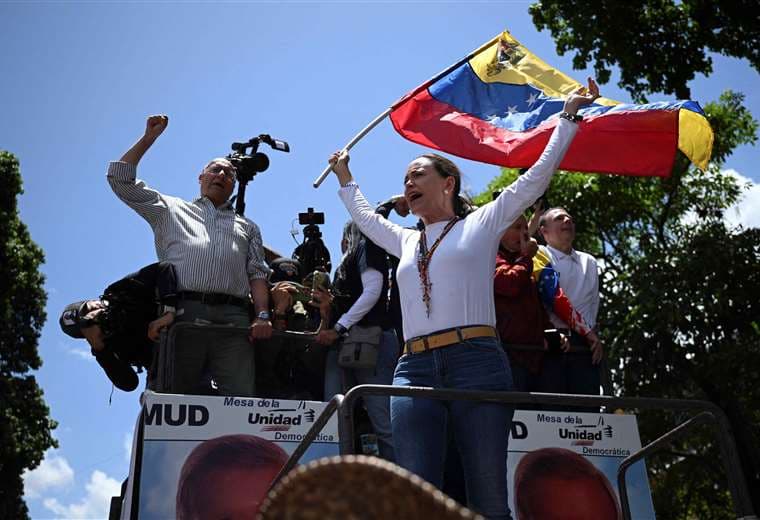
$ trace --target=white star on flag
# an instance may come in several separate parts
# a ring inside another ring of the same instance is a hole
[[[538,94],[532,92],[526,101],[530,107],[537,102]]]
[[[509,106],[507,110],[509,115],[515,114],[517,111],[517,106]]]

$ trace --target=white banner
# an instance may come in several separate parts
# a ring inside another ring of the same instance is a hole
[[[617,470],[622,460],[641,447],[635,415],[539,411],[517,410],[514,416],[509,444],[508,473],[510,507],[515,518],[552,518],[567,517],[618,520],[620,508],[617,484]],[[632,517],[636,519],[655,519],[645,465],[640,460],[627,471],[627,488]]]
[[[147,391],[144,395],[145,421],[141,457],[135,461],[135,449],[130,474],[134,476],[135,464],[141,465],[138,500],[138,518],[147,520],[185,517],[183,511],[200,511],[202,517],[253,517],[273,477],[327,404],[319,402],[158,394]],[[621,461],[641,446],[635,415],[629,415],[519,410],[515,412],[509,444],[508,467],[509,501],[514,518],[548,518],[571,507],[575,518],[618,519],[620,510],[616,474]],[[633,519],[655,519],[645,465],[640,461],[628,471],[628,493]],[[337,417],[333,417],[301,459],[301,463],[338,453]],[[124,505],[122,518],[130,518],[128,499]]]
[[[249,398],[174,395],[145,392],[144,397],[145,420],[143,436],[138,503],[138,515],[141,520],[176,518],[185,518],[187,512],[193,511],[200,518],[253,517],[265,495],[268,485],[326,406],[321,402]],[[300,463],[339,453],[336,417],[334,415],[301,459]]]

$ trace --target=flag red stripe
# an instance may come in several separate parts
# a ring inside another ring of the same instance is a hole
[[[556,123],[554,119],[526,132],[515,132],[500,128],[469,114],[459,112],[452,106],[434,99],[426,89],[418,93],[392,111],[390,116],[393,126],[403,137],[422,145],[473,160],[514,168],[530,167],[538,159],[546,144]],[[559,168],[576,171],[641,176],[670,176],[678,143],[678,110],[648,110],[613,113],[588,118],[580,124],[581,127]]]

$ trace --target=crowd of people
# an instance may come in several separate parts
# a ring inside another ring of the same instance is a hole
[[[412,160],[403,177],[404,192],[375,209],[367,202],[350,170],[347,151],[335,152],[328,160],[340,184],[339,195],[351,217],[344,230],[341,246],[343,256],[331,282],[319,273],[300,273],[297,260],[281,258],[268,264],[258,225],[234,211],[230,198],[237,178],[234,165],[222,157],[209,162],[199,175],[200,196],[191,202],[157,192],[136,177],[138,162],[169,124],[166,116],[149,116],[144,135],[117,161],[109,165],[107,179],[116,196],[147,221],[153,231],[159,263],[117,283],[121,295],[139,294],[140,318],[120,319],[131,312],[111,286],[101,298],[68,305],[59,321],[67,334],[87,339],[98,362],[117,387],[129,391],[138,385],[132,366],[149,367],[159,333],[174,323],[233,325],[228,332],[198,330],[174,345],[173,393],[199,393],[211,386],[220,395],[252,396],[260,393],[278,362],[263,345],[278,341],[276,331],[290,328],[299,318],[316,323],[315,335],[303,337],[309,347],[299,351],[317,354],[322,393],[311,397],[324,399],[362,383],[494,391],[527,391],[598,394],[603,345],[595,329],[599,303],[597,265],[592,255],[574,250],[575,221],[565,208],[536,206],[577,132],[577,110],[600,96],[595,82],[569,96],[540,160],[490,202],[475,209],[461,194],[461,174],[454,162],[433,153]],[[468,401],[449,402],[396,396],[366,398],[364,403],[378,442],[379,454],[442,488],[448,451],[456,450],[462,465],[468,506],[489,518],[507,518],[506,452],[513,409],[503,404]],[[410,212],[420,219],[417,226],[407,228],[390,221],[392,210],[404,217]],[[127,352],[124,337],[139,338],[140,356]],[[247,327],[248,338],[238,331]]]

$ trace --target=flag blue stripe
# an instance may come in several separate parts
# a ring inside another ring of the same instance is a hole
[[[539,89],[531,85],[521,85],[501,83],[485,83],[475,74],[469,63],[465,63],[432,85],[427,89],[432,97],[455,108],[459,112],[466,113],[483,120],[497,127],[516,132],[531,130],[561,111],[563,106],[563,100],[546,95]],[[621,104],[613,106],[592,105],[580,110],[580,114],[586,116],[596,116],[624,112],[654,110],[677,110],[682,108],[703,114],[699,104],[693,101],[684,100],[680,101],[665,101],[638,105],[632,104]]]

